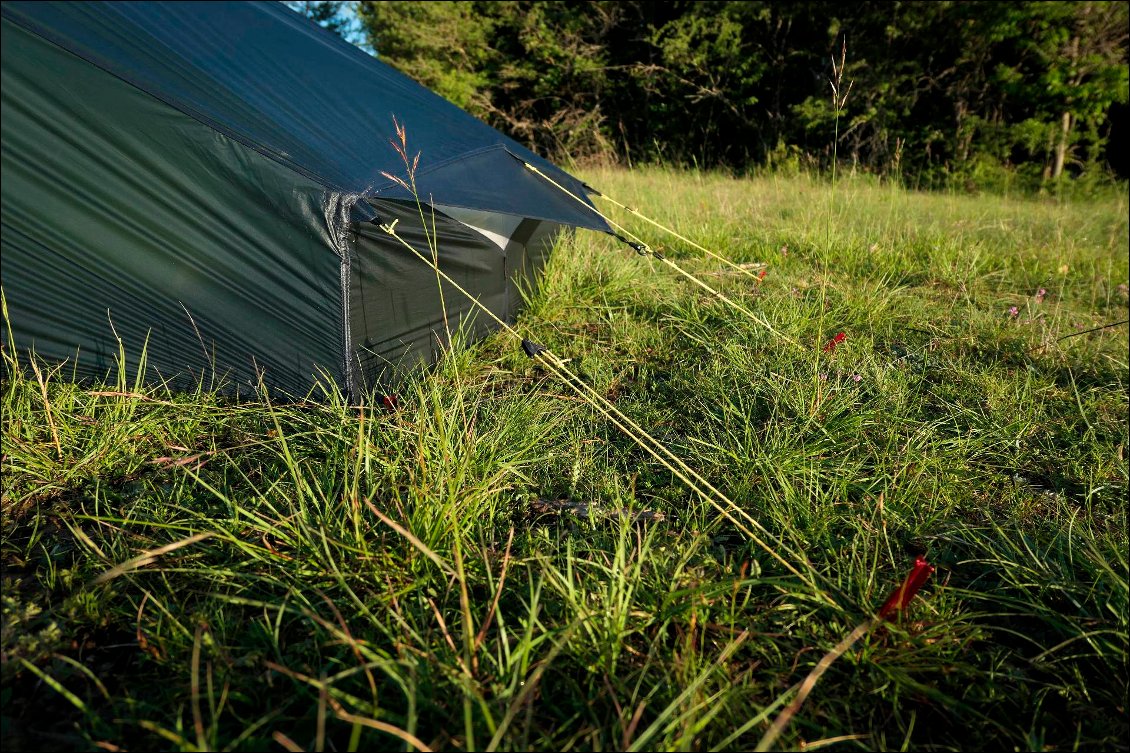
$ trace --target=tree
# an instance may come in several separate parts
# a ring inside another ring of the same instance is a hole
[[[489,43],[492,30],[492,20],[475,8],[475,3],[462,0],[455,2],[360,2],[357,12],[368,41],[382,59],[459,106],[479,116],[484,116],[490,111],[491,89],[488,71],[494,55]]]
[[[1088,161],[1095,163],[1103,145],[1101,126],[1113,104],[1127,102],[1128,76],[1126,61],[1130,21],[1130,8],[1124,3],[1083,2],[1074,4],[1068,35],[1057,54],[1050,57],[1048,68],[1044,78],[1049,94],[1061,108],[1060,124],[1051,176],[1055,180],[1062,175],[1071,148],[1081,127],[1086,128],[1091,150]]]
[[[784,152],[828,161],[835,152],[865,170],[881,173],[912,171],[934,179],[970,181],[979,174],[1018,175],[1036,185],[1078,166],[1098,164],[1110,133],[1111,111],[1127,102],[1127,3],[952,0],[932,3],[862,0],[651,2],[643,0],[616,2],[462,0],[448,3],[361,2],[356,9],[366,39],[385,61],[538,151],[554,157],[650,159],[745,168]],[[832,58],[846,38],[849,49],[844,79],[856,82],[837,129],[828,87]],[[346,2],[293,3],[331,29],[351,6]]]
[[[368,52],[373,52],[362,32],[361,26],[354,14],[354,3],[346,0],[285,0],[284,4],[318,24]]]

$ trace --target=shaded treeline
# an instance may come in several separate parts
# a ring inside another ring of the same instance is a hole
[[[339,30],[352,17],[356,34],[386,61],[494,125],[550,156],[635,162],[661,160],[705,166],[827,167],[833,157],[871,172],[912,176],[926,185],[954,180],[990,183],[1006,174],[1034,186],[1066,175],[1094,177],[1112,171],[1125,177],[1127,168],[1118,128],[1127,108],[1127,3],[1063,2],[487,2],[301,3],[304,11]],[[835,139],[835,114],[829,81],[846,42],[845,85],[852,84]]]

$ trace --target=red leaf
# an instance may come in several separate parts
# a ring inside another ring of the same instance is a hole
[[[834,352],[838,344],[846,339],[846,334],[843,332],[839,332],[827,343],[822,348],[823,352]]]
[[[915,565],[904,581],[888,598],[879,610],[878,615],[881,619],[888,619],[893,615],[906,609],[913,598],[935,570],[922,556],[918,556],[915,561]]]
[[[384,409],[389,412],[395,412],[399,406],[398,396],[394,394],[390,395],[385,395],[381,397],[381,404]]]

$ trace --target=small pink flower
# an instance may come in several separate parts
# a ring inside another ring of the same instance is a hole
[[[1009,316],[1014,318],[1018,316],[1019,310],[1017,306],[1013,306],[1008,309]]]
[[[1040,302],[1041,304],[1047,293],[1046,289],[1041,287],[1035,295],[1035,300],[1038,305]]]
[[[862,376],[861,375],[856,373],[851,376],[852,380],[857,383],[861,381],[862,380]]]

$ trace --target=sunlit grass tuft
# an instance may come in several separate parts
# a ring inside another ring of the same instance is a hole
[[[273,745],[352,750],[381,746],[469,749],[751,749],[821,657],[881,604],[923,550],[938,570],[904,619],[865,636],[828,669],[778,743],[784,747],[963,748],[1117,747],[1124,745],[1127,651],[1127,348],[1125,327],[1056,339],[1127,317],[1126,197],[1084,204],[916,193],[859,176],[838,175],[834,205],[824,183],[805,177],[738,180],[714,174],[651,170],[591,172],[585,180],[739,263],[768,262],[761,284],[634,224],[632,230],[805,346],[783,349],[770,332],[605,237],[581,232],[561,243],[518,326],[565,358],[577,373],[810,562],[832,600],[824,599],[730,526],[605,420],[500,336],[468,345],[458,334],[441,364],[401,386],[397,412],[352,406],[328,383],[299,405],[265,392],[236,400],[208,383],[189,393],[138,381],[139,352],[104,385],[73,385],[65,368],[8,357],[3,385],[3,677],[5,746],[261,749]]]

